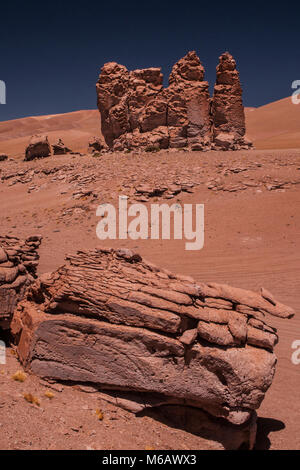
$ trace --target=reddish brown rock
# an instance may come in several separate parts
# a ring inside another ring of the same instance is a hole
[[[100,152],[108,150],[108,146],[106,144],[102,139],[95,137],[94,137],[90,139],[88,145],[88,152],[91,153]]]
[[[170,147],[179,148],[189,146],[193,149],[202,149],[209,146],[211,125],[209,113],[210,107],[210,101],[207,82],[203,81],[204,70],[195,52],[190,52],[175,65],[169,78],[170,84],[167,89],[163,89],[163,78],[160,68],[152,68],[130,72],[124,67],[114,63],[105,64],[101,71],[97,85],[98,105],[101,114],[102,132],[106,142],[111,149],[118,150],[141,148],[146,149],[164,149]]]
[[[272,302],[257,294],[216,284],[197,284],[192,278],[174,275],[156,267],[128,249],[114,250],[102,249],[91,251],[81,251],[67,258],[67,263],[52,274],[44,275],[29,287],[25,298],[16,309],[11,327],[12,332],[16,339],[18,355],[24,366],[43,378],[63,381],[93,384],[102,391],[131,394],[133,404],[136,395],[141,393],[147,406],[170,403],[199,408],[209,416],[223,419],[225,427],[244,436],[245,428],[249,446],[253,445],[253,435],[257,409],[272,381],[275,369],[276,358],[272,351],[278,339],[274,331],[264,323],[257,328],[250,308],[250,314],[235,311],[237,303],[244,305],[255,303],[266,311],[268,305],[275,309],[278,304],[272,297]],[[218,299],[227,309],[204,307],[206,297]],[[5,253],[0,252],[0,259],[6,262]],[[291,311],[282,306],[282,312]],[[141,409],[137,403],[133,409]]]
[[[101,115],[102,133],[109,148],[113,150],[153,149],[180,148],[188,147],[192,150],[206,150],[212,147],[225,150],[251,147],[250,143],[245,137],[245,121],[241,87],[235,61],[228,52],[220,56],[220,63],[217,68],[217,78],[211,107],[208,82],[204,80],[204,69],[195,51],[191,51],[175,64],[170,75],[168,88],[163,89],[163,78],[160,68],[151,68],[129,72],[125,67],[114,62],[105,64],[101,71],[97,85],[98,107]]]
[[[55,142],[52,146],[54,156],[55,155],[60,155],[65,154],[71,152],[71,150],[63,143],[62,139],[59,138],[56,143]]]
[[[226,52],[220,56],[217,68],[217,75],[212,104],[213,140],[215,147],[225,150],[234,150],[242,148],[247,148],[251,147],[251,143],[245,138],[245,120],[244,109],[242,99],[242,89],[240,84],[239,73],[236,68],[236,63],[230,53]]]
[[[166,125],[166,104],[162,98],[157,100],[158,95],[163,91],[163,78],[160,68],[149,68],[149,69],[130,71],[129,78],[129,91],[127,100],[128,106],[130,129],[132,130],[137,129],[141,132],[148,132],[158,127]]]
[[[204,81],[204,69],[195,51],[192,51],[176,63],[173,68],[169,78],[169,86],[165,91],[168,104],[168,117],[167,124],[170,129],[170,146],[175,148],[188,146],[193,150],[202,150],[210,147],[210,131],[211,127],[210,114],[210,100],[208,88],[208,82]]]
[[[10,236],[0,236],[0,328],[8,328],[12,317],[13,312],[18,302],[22,299],[26,289],[33,281],[36,276],[36,269],[39,257],[37,251],[41,241],[41,236],[33,236],[28,238],[24,241]]]
[[[123,134],[130,131],[129,116],[128,112],[127,97],[129,86],[129,72],[125,67],[114,62],[110,62],[103,66],[96,86],[97,92],[98,107],[101,115],[101,126],[102,134],[109,148],[112,148],[114,140]]]
[[[32,136],[28,146],[27,147],[25,151],[25,161],[32,160],[38,158],[42,158],[47,157],[51,155],[51,148],[48,140],[48,136],[44,135],[34,135],[36,136]]]

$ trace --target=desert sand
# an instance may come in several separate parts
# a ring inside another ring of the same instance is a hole
[[[278,101],[256,108],[245,108],[247,131],[248,137],[253,140],[254,144],[257,149],[272,149],[299,148],[300,144],[300,132],[299,128],[300,116],[300,106],[293,103],[291,97],[287,97]]]

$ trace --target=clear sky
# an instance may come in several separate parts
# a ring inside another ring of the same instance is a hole
[[[212,87],[215,80],[215,69],[220,54],[227,50],[232,53],[237,62],[243,88],[245,106],[259,106],[291,95],[291,82],[300,78],[300,2],[268,2],[192,1],[188,0],[174,1],[94,1],[67,2],[63,1],[18,2],[3,0],[0,7],[0,79],[6,82],[7,104],[0,106],[0,121],[33,115],[64,113],[76,110],[96,108],[95,83],[104,62],[116,61],[125,65],[130,69],[161,66],[165,77],[165,85],[173,64],[190,50],[196,50],[206,70],[206,78]]]

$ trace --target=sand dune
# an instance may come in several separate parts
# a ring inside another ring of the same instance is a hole
[[[53,143],[58,137],[62,138],[65,144],[73,150],[78,151],[86,151],[88,142],[91,137],[95,135],[100,135],[100,118],[98,110],[83,110],[64,114],[29,117],[15,120],[0,122],[0,152],[6,152],[11,155],[16,155],[23,154],[31,135],[35,134],[46,133],[49,137],[50,143]]]
[[[300,148],[300,104],[296,105],[292,103],[291,96],[258,108],[246,108],[246,114],[247,134],[254,142],[256,149],[267,149]]]

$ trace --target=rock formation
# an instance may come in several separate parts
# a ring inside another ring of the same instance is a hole
[[[242,99],[242,91],[239,78],[239,73],[236,68],[236,62],[230,54],[227,52],[220,56],[217,68],[217,75],[212,102],[213,139],[216,148],[220,148],[224,150],[232,149],[233,150],[240,148],[249,148],[250,142],[245,137],[245,120],[244,109]]]
[[[92,251],[81,251],[67,258],[67,263],[52,274],[43,275],[27,291],[26,297],[16,309],[11,328],[16,339],[18,355],[24,366],[42,378],[92,385],[119,404],[140,411],[146,407],[170,404],[197,408],[208,421],[222,423],[222,429],[235,436],[232,446],[238,446],[246,442],[252,447],[255,437],[256,412],[272,382],[276,361],[273,349],[278,340],[276,330],[267,323],[266,314],[289,318],[294,315],[293,310],[276,301],[270,293],[264,289],[257,293],[216,283],[196,283],[191,277],[179,276],[158,268],[130,250],[99,249]]]
[[[104,141],[103,143],[103,140],[97,137],[93,137],[89,140],[88,147],[88,152],[90,153],[106,151],[108,150],[108,147]]]
[[[98,106],[101,116],[102,133],[108,146],[112,150],[120,150],[140,148],[150,150],[188,147],[192,150],[205,150],[216,147],[227,148],[219,142],[225,132],[227,140],[233,132],[234,142],[228,148],[248,148],[248,144],[243,138],[245,131],[245,124],[244,113],[238,76],[233,59],[234,70],[229,72],[236,81],[228,86],[221,85],[224,78],[219,64],[215,96],[220,88],[220,97],[214,99],[213,115],[211,111],[211,99],[209,95],[208,82],[204,81],[204,69],[195,51],[189,53],[175,64],[170,75],[168,88],[163,89],[163,77],[160,68],[151,68],[129,72],[125,67],[114,62],[107,63],[103,66],[96,86],[97,90]],[[224,100],[224,92],[227,99],[225,106],[228,117],[228,124],[226,128],[220,128],[220,108]],[[216,117],[216,127],[213,121]]]
[[[51,155],[51,148],[48,140],[48,136],[44,135],[35,135],[31,137],[29,144],[26,149],[25,152],[25,161],[33,160],[34,159],[47,157]]]
[[[22,299],[27,286],[36,278],[36,269],[38,262],[38,255],[37,250],[41,242],[41,236],[32,236],[23,241],[13,237],[5,236],[0,236],[0,328],[8,328],[14,310],[18,302]]]
[[[210,100],[208,88],[208,82],[204,80],[204,69],[198,57],[195,52],[189,52],[185,57],[175,64],[169,78],[169,86],[165,92],[167,96],[168,108],[168,123],[170,139],[169,147],[178,148],[189,146],[193,150],[202,150],[210,147],[211,124],[210,115]]]
[[[62,139],[59,138],[57,142],[52,145],[53,153],[55,155],[60,155],[65,154],[71,152],[71,150],[63,143]]]
[[[4,161],[8,159],[8,156],[6,154],[2,153],[0,153],[0,162]]]

